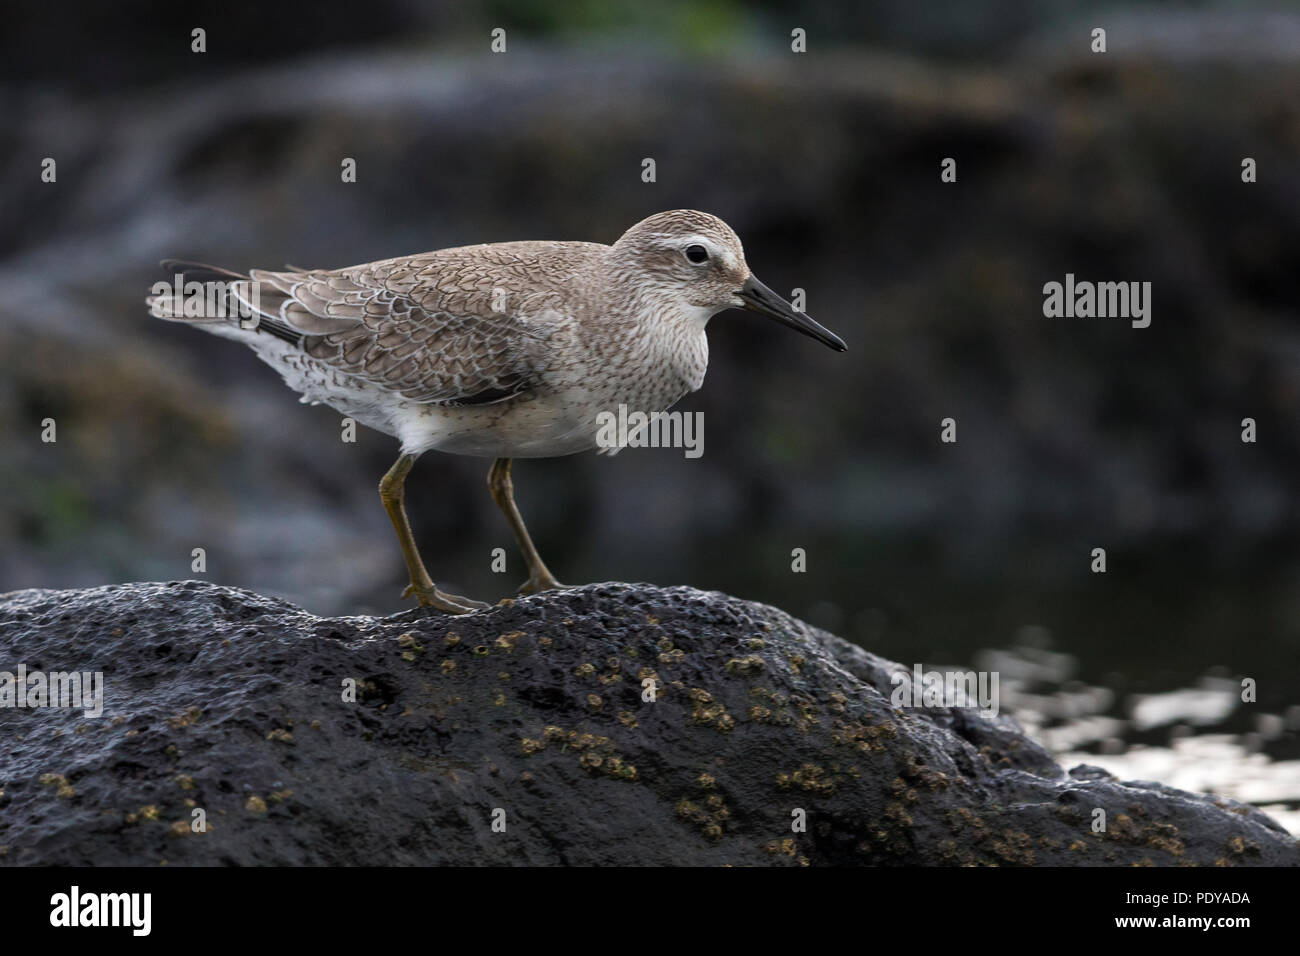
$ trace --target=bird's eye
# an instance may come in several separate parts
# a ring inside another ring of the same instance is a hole
[[[708,252],[702,245],[694,244],[689,246],[685,250],[685,254],[689,261],[696,264],[705,262],[708,258]]]

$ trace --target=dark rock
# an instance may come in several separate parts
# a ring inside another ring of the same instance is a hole
[[[66,591],[28,590],[0,596],[0,670],[103,670],[107,686],[104,715],[90,720],[77,709],[0,710],[7,745],[0,760],[0,859],[11,864],[915,864],[1300,864],[1296,841],[1262,813],[1241,804],[1146,783],[1121,783],[1088,767],[1067,774],[1007,719],[986,720],[966,711],[900,711],[889,704],[891,664],[769,607],[692,589],[603,584],[514,601],[463,619],[413,610],[386,618],[320,618],[258,594],[191,581]],[[658,701],[642,701],[642,679],[659,680]],[[795,809],[807,810],[807,833],[790,831]],[[1094,807],[1106,811],[1107,832],[1091,832]],[[206,813],[207,832],[191,832],[194,809]],[[356,704],[341,700],[348,678],[360,688]],[[493,832],[493,813],[504,810],[505,832]]]

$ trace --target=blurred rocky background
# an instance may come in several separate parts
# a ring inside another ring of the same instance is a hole
[[[714,319],[708,381],[678,407],[705,412],[705,456],[647,449],[516,464],[517,495],[541,550],[560,579],[680,582],[776,604],[898,661],[1020,660],[1030,724],[1065,748],[1116,756],[1219,729],[1242,760],[1287,760],[1294,788],[1257,801],[1295,810],[1300,647],[1297,469],[1300,464],[1300,10],[1281,3],[883,2],[499,2],[331,1],[300,8],[218,3],[18,6],[0,37],[0,483],[0,590],[193,577],[191,550],[206,549],[206,579],[287,597],[320,614],[397,610],[403,567],[375,487],[397,452],[393,440],[364,430],[348,445],[331,409],[305,407],[245,348],[147,317],[142,300],[166,255],[246,267],[339,266],[451,245],[525,238],[612,240],[647,213],[682,206],[714,211],[738,229],[755,273],[776,289],[806,288],[808,312],[850,342],[844,356],[743,313]],[[523,580],[506,526],[485,490],[488,462],[429,454],[408,480],[408,505],[434,579],[453,590],[495,600]],[[1041,287],[1065,277],[1153,283],[1153,323],[1043,317]],[[1259,704],[1230,706],[1207,725],[1196,703],[1141,717],[1142,700],[1239,681],[1259,680]],[[1091,548],[1107,548],[1108,573],[1089,573]],[[508,576],[489,570],[496,546],[512,555]],[[193,27],[207,29],[207,53],[189,52]],[[940,182],[942,158],[958,160],[958,182]],[[958,443],[938,441],[945,417],[957,419]],[[807,30],[808,53],[790,52],[792,28]],[[1092,54],[1090,31],[1106,28],[1108,53]],[[357,159],[358,182],[340,182],[342,158]],[[794,547],[808,550],[808,573],[790,572]],[[42,158],[57,159],[57,183],[40,182]],[[1240,441],[1242,418],[1258,421],[1258,443]],[[1242,158],[1257,160],[1258,183],[1241,182]],[[641,182],[642,158],[656,159],[658,182]],[[488,51],[495,27],[506,29],[506,53]],[[56,419],[58,442],[41,442],[43,419]]]

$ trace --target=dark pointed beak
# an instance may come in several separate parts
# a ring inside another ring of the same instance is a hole
[[[804,314],[795,310],[790,304],[751,275],[737,294],[742,301],[744,309],[766,316],[788,327],[811,337],[837,351],[847,351],[847,346],[839,337]]]

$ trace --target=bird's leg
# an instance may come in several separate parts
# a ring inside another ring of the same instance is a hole
[[[418,552],[404,507],[404,481],[415,460],[416,455],[402,454],[379,484],[380,497],[395,529],[411,581],[402,597],[415,596],[421,606],[432,607],[445,612],[456,614],[468,613],[489,606],[481,602],[441,592],[431,580]]]
[[[555,579],[540,557],[528,533],[514,500],[510,458],[497,458],[491,468],[487,480],[494,500],[505,516],[510,525],[529,571],[529,578],[520,589],[519,594],[530,594],[547,590],[567,587]]]

